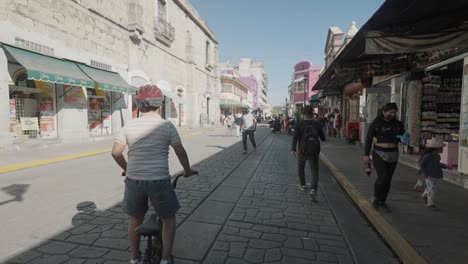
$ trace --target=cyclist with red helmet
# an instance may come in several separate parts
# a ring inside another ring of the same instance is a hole
[[[176,221],[175,214],[180,207],[175,193],[170,181],[168,161],[169,147],[173,148],[184,170],[184,176],[191,176],[192,172],[187,154],[183,146],[178,132],[172,123],[163,119],[160,115],[164,96],[160,89],[154,85],[147,85],[139,88],[137,92],[136,103],[141,114],[140,118],[130,121],[123,128],[120,134],[116,137],[112,152],[112,156],[120,167],[124,170],[125,180],[125,189],[123,205],[123,211],[129,215],[128,228],[128,235],[131,246],[131,264],[140,263],[141,255],[139,248],[139,239],[135,233],[135,228],[141,224],[148,209],[148,200],[149,198],[157,214],[161,217],[163,225],[162,234],[163,244],[161,264],[169,264],[173,262],[171,253],[176,230]],[[128,145],[128,164],[123,154],[124,150]]]

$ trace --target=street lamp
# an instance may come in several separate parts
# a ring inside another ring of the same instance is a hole
[[[307,88],[307,75],[302,76],[304,77],[304,98],[303,111],[304,111],[306,104],[306,94],[308,89]]]

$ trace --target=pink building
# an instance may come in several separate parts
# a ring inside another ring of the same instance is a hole
[[[320,73],[322,69],[322,66],[315,66],[311,63],[307,61],[303,61],[298,63],[294,67],[294,72],[292,78],[292,82],[289,87],[290,101],[290,108],[289,114],[294,114],[297,110],[302,111],[304,104],[308,105],[309,98],[314,95],[319,91],[313,91],[312,89],[318,80]],[[307,89],[304,88],[306,84]]]

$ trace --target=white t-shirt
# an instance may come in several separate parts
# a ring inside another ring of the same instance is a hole
[[[162,119],[160,115],[153,113],[144,113],[140,118],[132,120],[128,124],[124,126],[120,134],[116,136],[115,142],[124,145],[128,145],[128,162],[126,176],[132,179],[139,180],[162,180],[170,178],[168,161],[169,155],[169,147],[181,141],[180,137],[176,128],[171,122]]]
[[[244,129],[247,130],[254,130],[255,128],[254,123],[255,125],[255,118],[250,112],[249,114],[245,114],[243,117],[243,121]]]

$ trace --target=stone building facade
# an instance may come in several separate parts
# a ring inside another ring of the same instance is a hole
[[[212,125],[218,120],[220,83],[216,68],[218,60],[218,44],[213,33],[187,0],[131,0],[113,1],[91,0],[9,0],[0,2],[0,41],[2,45],[0,52],[0,112],[11,115],[0,115],[0,146],[22,138],[54,138],[62,140],[88,140],[91,136],[116,134],[126,121],[136,116],[131,88],[147,83],[158,84],[166,95],[164,115],[176,125],[194,127]],[[80,84],[57,81],[64,78],[32,80],[33,66],[40,68],[38,72],[51,70],[49,63],[62,64],[74,69],[68,77],[84,76]],[[34,133],[24,134],[25,124],[13,123],[16,115],[19,123],[21,118],[39,126]],[[94,123],[90,120],[95,113],[102,123]],[[35,118],[28,120],[26,115],[36,114]],[[91,81],[94,85],[84,85],[86,80]],[[16,94],[21,94],[20,99],[13,100]],[[30,109],[31,101],[37,104]]]

